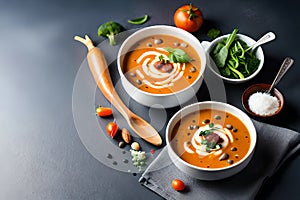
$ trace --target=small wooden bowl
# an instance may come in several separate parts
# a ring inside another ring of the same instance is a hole
[[[254,93],[259,92],[263,92],[267,91],[270,87],[272,85],[268,84],[256,84],[252,85],[245,90],[242,96],[242,104],[244,108],[247,112],[248,113],[255,117],[261,118],[265,118],[274,116],[278,114],[282,109],[284,104],[284,98],[282,94],[279,90],[275,88],[271,91],[271,95],[276,97],[277,98],[279,102],[279,106],[278,110],[274,113],[270,115],[259,115],[251,111],[249,107],[248,100],[250,96]]]

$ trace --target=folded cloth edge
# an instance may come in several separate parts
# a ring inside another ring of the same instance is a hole
[[[286,161],[300,149],[300,142],[299,144],[300,135],[299,133],[293,130],[287,129],[288,128],[278,127],[280,128],[285,131],[291,131],[299,134],[299,136],[297,136],[297,140],[294,141],[284,154],[283,158],[278,162],[278,164],[271,173],[267,175],[262,183],[261,182],[260,189],[266,181],[270,177],[274,175]],[[168,199],[175,199],[166,192],[163,188],[160,188],[155,182],[157,181],[152,181],[149,175],[149,171],[151,172],[152,165],[156,162],[152,162],[144,172],[139,180],[139,182],[148,188],[155,192],[162,197]],[[253,122],[255,126],[260,126],[256,128],[261,128],[262,126],[277,127],[273,125],[267,124],[253,120]],[[163,149],[155,160],[158,159],[166,153],[167,149],[165,146],[164,149]],[[257,194],[260,190],[259,187],[258,190],[254,192]],[[169,165],[171,164],[173,163],[169,163]]]

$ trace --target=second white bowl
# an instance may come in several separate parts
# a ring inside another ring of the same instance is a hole
[[[238,173],[246,167],[251,159],[253,155],[256,144],[257,138],[256,130],[252,121],[246,114],[239,109],[233,106],[226,103],[219,102],[213,101],[207,101],[203,102],[199,102],[185,107],[178,111],[170,120],[167,126],[166,131],[166,142],[169,156],[174,164],[178,168],[183,172],[195,178],[202,180],[217,180],[226,178]],[[249,131],[250,139],[250,147],[245,156],[239,161],[233,164],[226,167],[220,168],[205,168],[196,166],[185,161],[177,154],[173,147],[171,143],[175,141],[172,140],[172,133],[178,123],[188,115],[196,112],[202,110],[212,109],[218,110],[230,113],[240,119]]]

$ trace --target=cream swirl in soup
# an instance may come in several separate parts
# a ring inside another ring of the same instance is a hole
[[[216,156],[220,156],[227,147],[229,144],[234,142],[233,136],[229,129],[225,128],[220,124],[207,124],[207,125],[200,127],[199,128],[194,134],[191,141],[192,149],[188,146],[187,141],[183,143],[185,151],[192,154],[196,153],[201,157],[209,156],[209,155],[213,154]]]
[[[249,132],[244,123],[236,116],[228,112],[212,109],[205,109],[200,111],[196,111],[181,118],[181,120],[177,122],[172,131],[171,136],[172,141],[171,142],[172,147],[178,156],[185,161],[195,166],[207,168],[220,168],[228,166],[238,162],[243,159],[249,150],[251,141]]]
[[[178,81],[183,75],[185,70],[185,63],[168,63],[168,67],[165,67],[163,63],[160,63],[161,59],[168,60],[168,55],[167,57],[168,52],[162,48],[156,48],[156,51],[147,51],[142,54],[137,60],[137,64],[142,66],[143,73],[138,69],[136,69],[136,73],[142,81],[142,82],[150,87],[157,89],[164,88],[166,88],[174,85],[174,82]],[[146,77],[150,77],[157,80],[151,83]],[[150,58],[154,56],[154,60]],[[166,69],[161,69],[161,68],[165,68]]]
[[[200,58],[194,48],[189,44],[178,38],[168,35],[156,35],[144,39],[138,42],[132,47],[130,52],[126,53],[123,59],[122,66],[123,72],[128,80],[136,87],[146,92],[157,94],[166,94],[176,92],[181,90],[192,84],[199,76],[200,67],[201,63]],[[169,49],[179,51],[180,55],[184,52],[190,59],[186,62],[175,62],[171,57]]]

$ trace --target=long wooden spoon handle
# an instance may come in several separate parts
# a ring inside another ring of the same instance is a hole
[[[131,113],[131,111],[124,104],[116,92],[112,83],[109,72],[105,57],[100,49],[94,46],[90,38],[86,35],[84,39],[75,35],[74,39],[81,42],[86,45],[89,51],[88,52],[87,58],[90,70],[95,80],[97,85],[101,91],[108,101],[110,101],[113,105],[123,116],[127,120]]]
[[[147,122],[129,110],[127,106],[123,103],[119,96],[116,92],[112,83],[108,68],[105,57],[100,49],[94,46],[90,38],[86,34],[85,39],[75,35],[74,39],[86,45],[89,51],[88,52],[87,58],[90,70],[99,88],[108,101],[110,101],[112,104],[121,114],[126,120],[131,128],[141,137],[148,142],[158,146],[162,144],[162,140],[160,136],[156,130]]]

